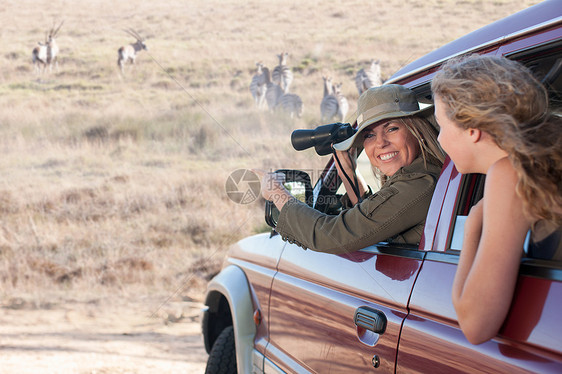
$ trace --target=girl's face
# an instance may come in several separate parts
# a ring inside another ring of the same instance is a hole
[[[470,147],[474,144],[469,137],[468,130],[463,129],[453,121],[449,119],[446,113],[447,107],[437,94],[434,98],[435,112],[435,118],[440,128],[438,139],[441,146],[455,164],[455,166],[460,173],[468,173],[472,172],[471,167],[473,163],[470,154]]]
[[[397,121],[389,120],[389,121],[373,125],[364,130],[364,149],[372,165],[377,168],[386,176],[391,176],[401,168],[410,164],[416,159],[420,152],[418,141],[405,125]]]

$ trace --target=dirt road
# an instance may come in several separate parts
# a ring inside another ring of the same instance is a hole
[[[169,303],[152,316],[154,309],[140,304],[133,305],[121,303],[102,306],[96,303],[70,303],[39,308],[13,302],[0,308],[0,373],[40,373],[81,373],[204,373],[207,356],[200,333],[199,314],[201,306],[197,303]]]

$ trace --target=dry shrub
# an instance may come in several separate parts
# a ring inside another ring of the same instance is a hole
[[[75,204],[82,203],[86,201],[92,201],[97,195],[95,190],[91,188],[73,188],[63,192],[59,199],[61,204]]]
[[[173,82],[169,80],[162,80],[152,84],[152,87],[165,90],[169,90],[176,89],[177,87],[177,85]]]
[[[30,270],[34,271],[40,274],[43,274],[47,276],[56,283],[69,283],[78,278],[82,276],[82,268],[70,269],[66,267],[49,260],[35,257],[31,257],[27,259],[27,264]]]
[[[110,181],[116,183],[123,184],[128,183],[130,179],[129,176],[125,175],[118,175],[110,178]]]
[[[194,246],[200,246],[207,247],[213,241],[209,236],[211,233],[209,229],[211,225],[194,217],[190,217],[188,223],[181,229],[180,233],[186,236],[190,239]]]
[[[139,131],[136,129],[119,129],[111,131],[110,137],[115,141],[127,140],[138,141],[141,137]]]
[[[201,258],[196,259],[189,269],[191,273],[202,279],[206,281],[210,280],[213,277],[220,271],[222,264],[221,258],[218,256],[213,257]]]
[[[152,279],[153,277],[152,273],[154,269],[154,265],[150,262],[144,259],[137,257],[125,257],[105,264],[95,271],[98,277],[100,284],[109,286],[117,284],[128,284],[146,281],[148,279]]]
[[[15,200],[14,196],[13,196],[12,192],[8,191],[0,191],[0,214],[15,214],[19,212],[20,206],[19,202]]]
[[[106,141],[109,137],[109,133],[106,127],[96,126],[86,130],[84,133],[84,137],[90,142],[102,142]]]

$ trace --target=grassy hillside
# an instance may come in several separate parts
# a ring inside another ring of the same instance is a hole
[[[357,96],[353,78],[356,71],[379,58],[384,79],[405,64],[466,33],[538,2],[529,0],[323,1],[299,1],[171,0],[163,2],[129,1],[4,0],[0,6],[0,34],[3,44],[0,59],[0,223],[0,296],[4,301],[20,298],[40,303],[59,298],[84,298],[146,294],[199,298],[207,277],[219,268],[227,246],[248,234],[264,231],[262,203],[238,205],[229,200],[223,187],[229,174],[239,168],[298,168],[316,171],[327,161],[310,151],[296,152],[289,146],[291,130],[319,126],[323,73],[342,83],[353,113]],[[305,108],[301,119],[255,109],[248,87],[258,60],[273,68],[281,51],[286,51],[295,76],[291,91],[302,96]],[[56,40],[60,47],[59,68],[37,75],[31,63],[31,51],[53,25],[65,21]],[[128,66],[123,76],[117,69],[117,48],[135,41],[123,31],[131,27],[145,37],[149,50],[139,53],[136,66]]]

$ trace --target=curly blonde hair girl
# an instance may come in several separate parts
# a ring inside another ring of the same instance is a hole
[[[519,63],[502,57],[473,55],[450,60],[444,64],[436,74],[432,82],[432,91],[445,105],[448,118],[463,129],[475,128],[490,134],[498,146],[506,152],[518,175],[517,192],[522,199],[525,212],[532,220],[545,219],[559,226],[562,224],[562,118],[550,110],[547,90],[526,67]]]

